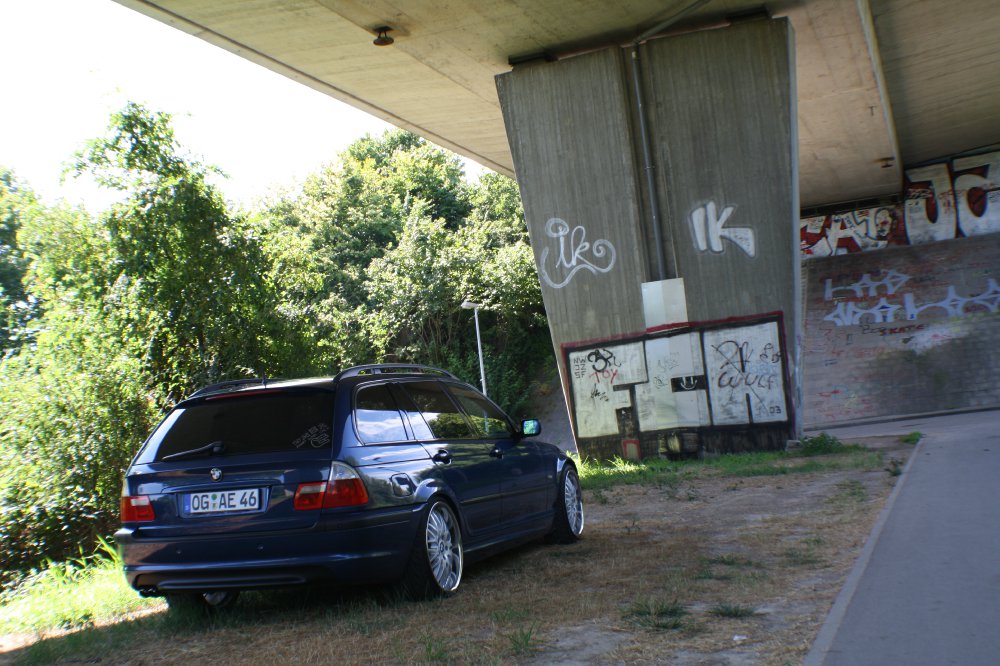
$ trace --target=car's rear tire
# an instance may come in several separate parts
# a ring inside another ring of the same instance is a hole
[[[548,536],[549,542],[564,544],[574,543],[580,538],[584,527],[584,514],[582,500],[582,492],[577,472],[572,465],[567,464],[562,473],[558,496],[555,508],[555,515],[552,528]]]
[[[167,604],[172,609],[183,611],[198,609],[214,612],[221,611],[234,605],[239,595],[239,591],[214,591],[199,593],[175,593],[166,595]]]
[[[410,599],[421,600],[450,595],[456,591],[460,584],[464,567],[464,554],[460,524],[450,505],[442,500],[436,499],[431,501],[421,520],[402,583],[402,589]]]

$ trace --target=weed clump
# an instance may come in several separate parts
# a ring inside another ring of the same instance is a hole
[[[863,447],[855,444],[845,444],[836,437],[824,432],[812,437],[803,437],[800,455],[809,457],[814,456],[840,454],[855,451],[863,450]]]
[[[653,599],[648,599],[634,602],[624,613],[625,618],[644,628],[666,630],[675,630],[683,628],[684,624],[683,619],[688,613],[687,608],[676,600],[669,602]]]

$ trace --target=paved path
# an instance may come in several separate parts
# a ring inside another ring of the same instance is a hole
[[[902,434],[918,431],[926,436],[921,440],[805,661],[806,666],[874,665],[939,666],[949,664],[968,666],[1000,664],[1000,410],[926,418],[827,430],[840,438]]]

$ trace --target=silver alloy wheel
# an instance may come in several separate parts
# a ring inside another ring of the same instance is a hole
[[[428,516],[426,527],[426,551],[431,572],[438,586],[445,592],[452,592],[458,588],[463,570],[463,553],[461,541],[461,533],[454,515],[450,508],[444,503],[437,503],[432,508]]]
[[[565,474],[563,493],[567,522],[570,530],[574,536],[578,536],[582,533],[584,525],[584,517],[581,491],[578,478],[576,474],[569,472]]]

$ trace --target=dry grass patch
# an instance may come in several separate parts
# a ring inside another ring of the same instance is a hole
[[[581,542],[568,546],[531,545],[469,567],[461,591],[451,599],[413,604],[382,590],[313,590],[247,595],[233,613],[214,617],[178,617],[160,613],[109,627],[89,629],[7,655],[40,663],[95,660],[103,664],[167,664],[225,662],[231,665],[268,663],[409,664],[546,664],[572,657],[577,663],[772,664],[800,663],[868,533],[893,481],[879,460],[885,455],[906,457],[913,447],[883,442],[875,450],[834,454],[819,471],[735,476],[718,467],[683,467],[671,483],[602,486],[598,502],[586,491],[587,529]]]

